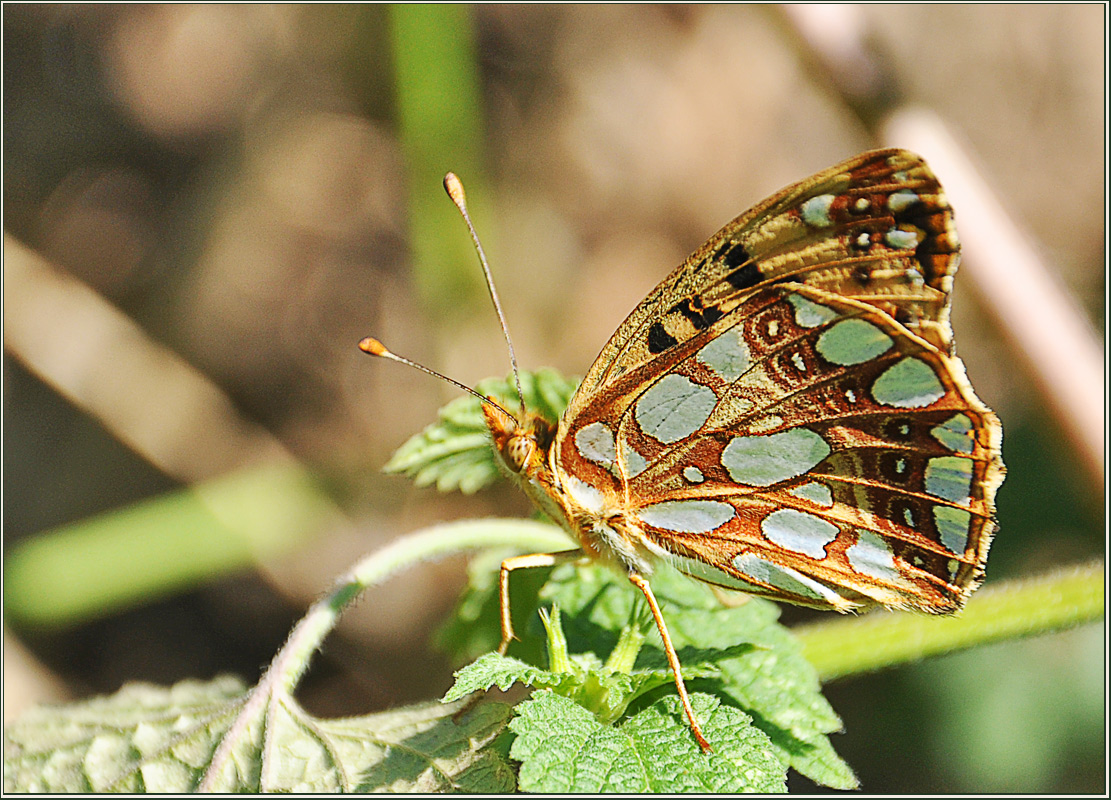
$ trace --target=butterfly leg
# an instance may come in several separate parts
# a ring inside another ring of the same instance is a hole
[[[499,594],[502,638],[497,653],[504,655],[511,640],[515,638],[510,612],[509,595],[509,574],[512,570],[553,566],[582,557],[583,552],[577,549],[554,553],[521,555],[504,560],[501,565]]]
[[[681,667],[660,609],[647,579],[635,572],[630,572],[628,578],[644,595],[648,603],[663,643],[669,665],[673,673],[677,690],[685,712],[688,718],[693,735],[705,752],[710,752],[712,748],[704,736],[694,714],[681,673]]]
[[[522,569],[554,566],[564,562],[580,558],[583,554],[580,549],[549,554],[533,554],[518,556],[504,560],[501,564],[499,593],[502,639],[497,651],[500,655],[504,655],[511,640],[515,638],[512,627],[509,602],[509,573],[516,569]],[[456,723],[478,703],[486,692],[479,691],[454,714],[452,718]]]

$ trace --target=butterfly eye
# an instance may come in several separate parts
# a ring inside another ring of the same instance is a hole
[[[523,471],[536,448],[537,444],[533,437],[522,434],[515,434],[509,438],[502,450],[503,457],[508,467],[515,472]]]

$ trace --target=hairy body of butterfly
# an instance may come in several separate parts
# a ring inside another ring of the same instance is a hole
[[[483,405],[495,450],[532,500],[576,537],[582,550],[507,559],[501,570],[502,653],[513,635],[508,607],[508,573],[584,555],[624,571],[649,601],[695,737],[709,750],[689,703],[664,620],[646,579],[661,558],[698,580],[782,601],[845,612],[873,604],[943,614],[958,610],[981,581],[994,526],[994,496],[1003,479],[1000,423],[974,393],[952,345],[948,300],[960,255],[951,210],[936,179],[918,156],[899,149],[867,152],[783,190],[728,224],[653,290],[618,329],[591,367],[556,428],[539,417],[516,418],[496,406]]]

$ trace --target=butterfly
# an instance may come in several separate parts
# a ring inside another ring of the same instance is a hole
[[[667,626],[648,580],[662,560],[701,582],[798,605],[846,612],[874,605],[939,614],[955,613],[982,582],[994,525],[994,497],[1004,477],[1001,422],[976,396],[955,353],[948,310],[960,250],[950,206],[938,181],[919,155],[890,148],[863,153],[778,192],[727,224],[658,285],[618,327],[579,385],[557,425],[524,408],[510,413],[493,397],[483,399],[483,415],[499,460],[537,506],[578,540],[578,550],[511,557],[501,564],[500,579],[502,654],[514,636],[508,601],[510,572],[587,557],[618,569],[643,593],[657,627],[692,733],[704,750],[710,750],[689,700]],[[444,183],[471,230],[503,328],[504,317],[457,178],[450,174]],[[359,344],[364,351],[419,367],[368,338]]]

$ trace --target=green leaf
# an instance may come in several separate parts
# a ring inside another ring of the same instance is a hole
[[[589,711],[550,691],[542,690],[517,707],[517,715],[508,727],[517,734],[509,755],[521,763],[519,779],[523,791],[560,794],[596,792],[785,792],[785,770],[766,735],[752,726],[748,716],[706,695],[694,694],[691,699],[708,735],[716,743],[713,753],[703,753],[691,735],[677,698],[666,696],[616,727],[600,723]]]
[[[752,597],[736,608],[725,607],[705,585],[661,565],[652,578],[653,590],[659,600],[687,679],[704,678],[703,685],[750,714],[778,749],[782,761],[817,783],[846,790],[858,786],[853,771],[835,752],[828,735],[842,730],[842,722],[822,695],[816,671],[803,656],[799,642],[790,631],[778,623],[778,605]],[[539,605],[557,603],[563,612],[563,623],[572,652],[593,653],[603,659],[615,649],[621,631],[643,599],[624,578],[605,568],[568,565],[553,570],[549,582],[538,592],[535,585],[542,570],[523,570],[512,575],[511,592],[515,624],[520,640],[512,642],[510,652],[526,664],[542,663],[545,635],[535,610]],[[497,583],[498,556],[472,566],[471,582],[460,608],[467,613],[453,619],[446,637],[464,653],[468,648],[493,649],[499,638]],[[654,670],[671,682],[657,634],[651,630],[636,662],[636,673]],[[606,709],[625,710],[613,698],[593,701],[579,695],[581,701],[606,719]],[[695,671],[705,666],[714,667],[713,676]]]
[[[455,722],[452,717],[462,706],[434,702],[362,717],[328,720],[312,718],[291,698],[279,692],[268,694],[247,693],[237,680],[225,678],[208,683],[190,681],[168,688],[132,684],[114,695],[65,706],[35,708],[5,729],[5,792],[118,792],[179,793],[205,789],[224,792],[442,791],[503,792],[514,789],[514,771],[494,742],[505,726],[512,709],[502,704],[484,703]]]
[[[646,673],[635,675],[604,672],[601,661],[592,654],[571,656],[572,669],[559,672],[541,669],[509,657],[488,653],[455,674],[456,682],[443,698],[443,702],[452,702],[476,691],[483,691],[495,685],[503,691],[516,683],[531,687],[551,689],[562,696],[569,697],[609,722],[619,716],[630,702],[647,687],[670,681],[670,675]]]
[[[238,679],[226,677],[207,683],[187,681],[168,689],[142,684],[128,685],[111,697],[100,697],[65,706],[33,708],[4,729],[4,790],[11,792],[189,791],[198,784],[221,736],[230,728],[245,691]]]
[[[495,685],[504,691],[515,683],[520,683],[527,686],[552,687],[572,678],[569,673],[559,674],[530,665],[516,659],[493,653],[488,653],[455,673],[455,683],[444,696],[443,702],[451,702],[462,698],[476,691],[484,691]]]
[[[778,624],[779,609],[775,604],[752,597],[734,609],[723,606],[707,587],[662,565],[652,577],[652,585],[682,663],[711,658],[721,673],[713,680],[714,688],[750,714],[775,745],[783,761],[815,782],[843,790],[858,785],[852,771],[834,751],[827,735],[842,729],[841,721],[821,693],[817,674],[801,654],[801,647],[789,630]],[[563,611],[571,649],[608,653],[617,641],[617,633],[633,612],[633,604],[641,602],[640,594],[619,576],[603,568],[566,566],[558,568],[541,594],[542,601],[557,602]],[[654,635],[638,660],[638,665],[666,663]]]
[[[631,670],[613,669],[592,652],[570,655],[566,653],[559,613],[553,613],[547,625],[550,669],[541,669],[518,659],[489,652],[455,673],[456,680],[443,699],[444,703],[454,701],[477,691],[484,691],[495,685],[503,691],[516,683],[535,688],[547,688],[573,700],[596,715],[603,722],[612,722],[624,714],[628,706],[640,696],[660,686],[672,685],[673,679],[664,658],[656,667]],[[714,663],[690,656],[683,663],[684,678],[717,676],[720,671]],[[563,669],[557,668],[556,662],[567,666]],[[748,649],[743,645],[733,651]],[[557,647],[561,653],[552,652]]]
[[[737,607],[725,607],[706,586],[662,565],[651,580],[688,680],[703,677],[707,685],[748,713],[774,743],[782,761],[815,782],[839,789],[853,789],[858,783],[850,767],[837,754],[827,737],[842,729],[842,722],[822,695],[816,671],[808,664],[794,635],[778,623],[779,606],[753,597]],[[535,610],[540,605],[559,604],[572,653],[593,653],[604,659],[615,648],[621,631],[643,601],[632,585],[611,570],[595,566],[568,565],[558,567],[538,594],[535,588],[538,570],[521,571],[512,575],[511,594],[519,639],[511,644],[511,650],[524,664],[542,663],[545,635]],[[491,650],[499,637],[497,610],[497,560],[493,558],[472,570],[472,583],[462,601],[469,618],[456,617],[451,624],[451,640],[457,643],[485,644]],[[667,677],[659,684],[672,684],[657,634],[652,630],[638,658],[635,673],[651,672]],[[613,698],[592,701],[580,695],[576,698],[606,718],[605,707],[624,710]],[[713,676],[700,671],[708,666],[714,669]],[[646,684],[637,688],[640,694],[652,688]]]
[[[475,659],[480,655],[494,650],[500,642],[500,625],[497,600],[497,580],[501,561],[516,553],[509,549],[491,549],[475,555],[467,564],[467,583],[456,604],[453,614],[439,627],[433,638],[433,645],[440,651],[450,656],[455,664],[463,664]],[[519,597],[521,585],[514,581],[512,594]]]
[[[468,395],[456,399],[439,410],[437,421],[406,441],[394,454],[384,468],[387,472],[404,474],[414,479],[418,486],[436,485],[441,492],[456,490],[470,494],[493,483],[500,474],[479,399]],[[553,423],[557,422],[577,384],[577,380],[568,379],[552,369],[541,369],[534,373],[524,372],[520,375],[527,408]],[[494,397],[511,412],[519,405],[515,386],[511,379],[505,380],[491,378],[480,382],[475,388],[481,395]]]

